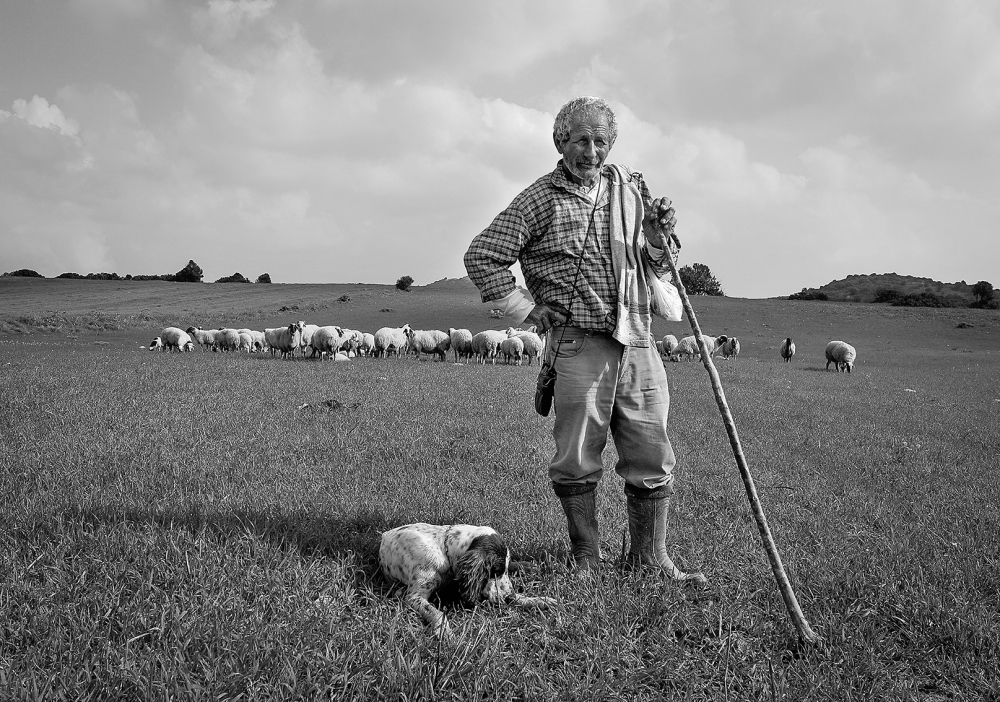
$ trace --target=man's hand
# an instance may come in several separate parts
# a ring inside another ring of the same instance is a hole
[[[562,306],[554,303],[542,303],[535,306],[525,319],[525,323],[535,325],[540,335],[545,333],[554,326],[559,326],[565,324],[569,319],[569,311]]]
[[[676,224],[675,210],[673,209],[669,198],[663,197],[654,199],[650,207],[645,211],[643,219],[643,229],[647,241],[654,246],[664,251],[673,252],[681,248],[680,240],[674,232],[674,228]]]

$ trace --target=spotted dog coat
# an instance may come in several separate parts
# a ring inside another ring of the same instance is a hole
[[[555,599],[544,597],[528,597],[515,592],[508,573],[511,553],[502,539],[491,527],[462,524],[438,525],[415,523],[388,530],[382,534],[379,555],[380,565],[386,577],[407,586],[405,600],[437,634],[447,634],[448,626],[443,613],[429,602],[429,597],[444,585],[455,582],[465,605],[473,606],[484,600],[495,603],[510,602],[519,606],[534,606],[543,608],[555,603]]]

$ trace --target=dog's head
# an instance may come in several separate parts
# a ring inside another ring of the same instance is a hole
[[[494,533],[476,537],[469,545],[467,552],[458,561],[454,570],[454,577],[462,599],[466,604],[472,606],[483,600],[495,602],[504,600],[512,593],[513,589],[508,576],[509,550],[500,536]]]

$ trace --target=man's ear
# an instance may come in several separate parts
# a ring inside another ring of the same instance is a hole
[[[553,142],[558,153],[561,155],[563,154],[563,150],[562,145],[559,141],[557,135],[553,132]]]

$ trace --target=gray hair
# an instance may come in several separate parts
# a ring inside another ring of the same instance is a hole
[[[573,127],[581,118],[593,116],[602,116],[606,118],[609,126],[611,144],[613,144],[617,136],[617,120],[614,112],[608,103],[602,98],[587,96],[583,96],[572,99],[561,107],[555,119],[553,129],[553,137],[558,144],[562,144],[568,140]]]

